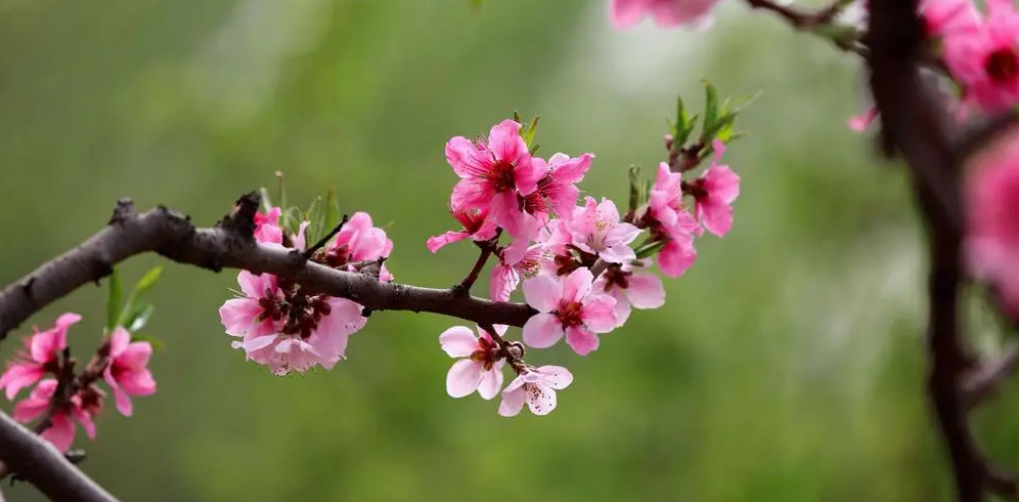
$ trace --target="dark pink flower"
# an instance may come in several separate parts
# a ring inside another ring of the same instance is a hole
[[[132,342],[130,333],[122,327],[117,327],[110,336],[109,343],[109,363],[104,373],[104,379],[112,390],[118,411],[125,416],[132,416],[132,404],[130,396],[147,396],[156,393],[156,382],[147,366],[152,353],[151,343],[142,341]]]
[[[531,231],[520,234],[530,238],[534,236],[535,231],[547,224],[553,214],[563,218],[570,218],[579,197],[579,190],[576,186],[590,168],[594,155],[588,152],[575,159],[562,153],[558,153],[549,159],[547,166],[541,158],[532,159],[540,170],[548,173],[538,181],[537,190],[523,198],[523,208],[526,214],[531,216],[534,220],[526,219]]]
[[[274,207],[266,214],[259,212],[255,214],[255,223],[256,227],[254,233],[256,241],[260,243],[266,243],[281,244],[283,240],[283,233],[282,229],[279,225],[279,220],[283,210],[279,207]]]
[[[973,104],[986,112],[1004,111],[1019,103],[1019,36],[1019,16],[1011,0],[988,0],[987,4],[987,16],[978,29],[968,29],[950,33],[944,39],[944,60],[953,76],[963,86],[964,104]]]
[[[71,420],[72,417],[80,423],[90,439],[95,439],[95,429],[92,418],[101,405],[101,395],[91,387],[90,392],[96,393],[89,399],[90,403],[84,403],[81,394],[73,396],[67,406],[56,410],[52,416],[52,425],[42,434],[43,438],[51,442],[59,451],[64,452],[68,450],[73,442],[75,434],[75,427]],[[49,408],[58,383],[55,379],[50,378],[42,381],[37,385],[28,398],[17,403],[11,416],[17,421],[23,423],[28,423],[43,415]]]
[[[639,211],[640,218],[649,229],[653,238],[666,242],[658,254],[658,262],[663,273],[670,277],[680,277],[696,260],[696,250],[694,246],[694,235],[701,233],[701,228],[697,221],[688,211],[682,199],[682,181],[680,173],[672,173],[667,163],[661,163],[647,205]]]
[[[545,176],[547,168],[534,162],[523,139],[519,133],[521,125],[513,120],[505,120],[491,129],[487,142],[473,142],[463,137],[454,137],[447,144],[445,150],[447,161],[461,180],[454,188],[451,198],[451,205],[455,210],[488,209],[495,223],[503,228],[513,237],[521,236],[524,215],[519,198],[528,196],[537,190],[539,180]]]
[[[65,313],[56,320],[54,327],[49,330],[40,332],[36,328],[34,336],[25,340],[26,350],[18,352],[16,359],[8,363],[7,369],[0,377],[0,388],[6,388],[7,399],[13,399],[20,389],[30,386],[39,380],[48,372],[57,372],[59,354],[67,347],[66,338],[69,327],[81,320],[81,316],[74,313]]]
[[[507,248],[499,258],[499,263],[492,269],[490,281],[490,298],[495,301],[508,301],[513,291],[517,289],[522,278],[528,279],[536,276],[541,269],[543,262],[549,261],[551,257],[541,244],[537,244],[526,248],[523,253],[517,253],[514,247]]]
[[[616,327],[617,321],[614,309],[615,300],[602,292],[592,291],[593,276],[588,268],[579,268],[566,277],[559,278],[541,274],[524,282],[523,291],[528,304],[539,312],[528,320],[523,328],[523,340],[527,345],[537,348],[549,348],[565,336],[568,345],[579,355],[586,355],[598,348],[599,340],[595,333],[608,333]]]
[[[1004,309],[1014,316],[1019,314],[1019,143],[1007,138],[1005,144],[993,145],[976,159],[968,171],[965,187],[965,212],[967,220],[965,247],[967,263],[973,275],[988,282],[996,287],[1001,297]]]
[[[470,238],[475,241],[485,241],[493,238],[496,234],[497,225],[488,216],[488,208],[483,209],[473,209],[451,210],[451,214],[461,223],[463,230],[457,231],[448,231],[441,235],[430,237],[427,242],[427,247],[433,254],[441,248],[449,244]]]
[[[711,10],[719,0],[610,0],[610,18],[614,27],[619,30],[628,28],[636,24],[646,16],[650,16],[660,28],[669,28],[685,25],[695,29],[705,29],[711,22]]]
[[[715,140],[713,144],[714,155],[712,166],[705,171],[700,178],[690,183],[688,188],[695,198],[695,214],[707,231],[717,236],[722,237],[731,230],[733,219],[731,203],[739,196],[739,184],[740,178],[726,165],[717,164],[726,150],[722,141]]]
[[[349,271],[355,271],[353,264],[373,261],[383,258],[388,258],[393,248],[393,244],[383,229],[374,227],[370,214],[363,212],[357,212],[347,222],[327,249],[326,262],[331,266]],[[382,282],[390,282],[393,278],[383,263],[379,278]]]
[[[920,3],[919,12],[924,22],[927,36],[931,38],[942,38],[947,36],[979,30],[982,19],[973,2],[969,0],[922,0]]]

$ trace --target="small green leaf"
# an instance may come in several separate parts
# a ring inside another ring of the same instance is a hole
[[[114,319],[115,323],[109,327],[112,329],[120,325],[126,327],[131,324],[138,311],[140,310],[139,306],[145,295],[158,281],[161,276],[162,270],[162,266],[156,266],[145,274],[136,284],[134,288],[128,297],[127,301]]]
[[[310,223],[305,235],[306,242],[315,243],[326,230],[324,229],[326,208],[323,199],[319,196],[314,199],[303,217],[305,221]]]
[[[292,235],[296,234],[300,224],[303,220],[305,214],[297,207],[290,207],[283,211],[281,218],[280,227],[286,233]]]
[[[140,304],[137,310],[125,324],[129,325],[128,330],[132,333],[143,329],[147,324],[155,310],[155,305],[148,303],[144,304]]]
[[[540,143],[536,143],[536,144],[532,146],[529,150],[530,155],[534,156],[536,152],[537,152],[541,145]]]
[[[521,116],[518,111],[514,110],[513,115],[513,120],[519,124],[523,124],[524,122]]]
[[[537,127],[541,116],[535,116],[522,134],[522,137],[527,145],[530,146],[535,138]]]
[[[696,125],[697,115],[690,115],[685,106],[681,97],[677,97],[677,109],[676,122],[671,126],[673,127],[672,134],[674,138],[674,142],[675,148],[681,148],[685,144]]]
[[[665,239],[644,244],[635,251],[636,259],[643,259],[652,256],[665,246],[666,242]]]
[[[717,89],[707,80],[703,80],[703,84],[705,85],[705,112],[703,124],[702,138],[702,142],[707,136],[703,131],[713,128],[719,112],[719,106]]]
[[[266,213],[270,212],[273,207],[270,196],[267,189],[263,186],[260,190],[261,199],[262,211]]]
[[[108,289],[107,312],[107,329],[112,330],[117,326],[117,322],[120,316],[123,297],[123,293],[118,271],[115,267],[109,277]]]
[[[147,342],[151,344],[154,350],[163,350],[165,347],[164,343],[159,339],[150,335],[141,334],[137,333],[132,333],[131,342]]]
[[[713,139],[717,137],[724,142],[731,136],[732,130],[735,120],[740,111],[734,111],[725,114],[717,119],[711,127],[707,127],[703,130],[702,139],[705,145],[709,145]],[[725,138],[721,137],[724,131]]]
[[[323,227],[326,231],[330,231],[338,225],[341,220],[341,217],[339,203],[334,189],[330,186],[326,200],[326,212]],[[315,241],[306,240],[306,242],[317,242],[317,240]]]
[[[640,167],[634,165],[629,168],[629,199],[628,208],[630,212],[635,212],[637,208],[642,202],[640,195],[639,177]]]
[[[153,287],[157,283],[161,276],[162,270],[162,266],[156,266],[147,272],[138,282],[135,287],[135,291],[139,294],[145,293]]]

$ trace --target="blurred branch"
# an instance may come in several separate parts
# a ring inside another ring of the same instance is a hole
[[[14,421],[6,414],[0,411],[0,459],[19,477],[31,483],[50,499],[57,502],[118,502],[116,499],[84,474],[47,441]]]
[[[862,56],[866,55],[865,47],[860,44],[858,39],[860,34],[858,30],[852,26],[835,23],[835,19],[854,0],[835,0],[829,5],[818,10],[807,11],[773,0],[745,0],[751,8],[772,12],[782,19],[790,26],[799,31],[808,32],[831,41],[841,50],[858,54]]]
[[[394,310],[437,313],[479,323],[522,326],[535,311],[525,304],[492,301],[456,294],[453,289],[433,289],[381,282],[368,274],[341,271],[309,261],[299,251],[258,245],[253,237],[254,219],[260,200],[257,192],[241,197],[231,213],[212,228],[195,228],[188,217],[161,206],[140,214],[133,213],[129,200],[121,200],[108,226],[75,248],[46,263],[0,292],[0,336],[4,335],[40,309],[89,282],[96,282],[110,274],[114,265],[132,256],[148,252],[155,252],[171,260],[219,272],[225,267],[247,270],[257,274],[268,273],[291,279],[309,290],[355,301],[371,311]]]
[[[1009,378],[1013,376],[1019,368],[1019,343],[1011,343],[1005,347],[997,358],[978,366],[964,382],[963,387],[966,399],[966,408],[971,409],[976,407],[997,395],[1001,388]]]

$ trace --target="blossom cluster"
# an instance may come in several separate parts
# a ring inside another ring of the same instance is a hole
[[[237,278],[241,290],[237,298],[228,300],[219,310],[220,318],[227,333],[240,339],[231,343],[232,347],[244,350],[247,359],[266,366],[276,375],[285,375],[291,372],[301,373],[319,366],[330,369],[344,357],[349,337],[364,327],[367,321],[362,306],[350,300],[306,291],[295,282],[266,273],[260,275],[242,270]],[[358,212],[343,224],[336,236],[309,259],[343,271],[373,274],[377,279],[387,282],[393,279],[384,262],[394,246],[383,229],[375,227],[368,213]],[[268,211],[256,215],[254,236],[258,243],[267,246],[277,246],[306,251],[305,235],[310,225],[310,221],[302,221],[296,234],[288,234],[280,223],[282,208],[274,207]]]
[[[446,159],[459,179],[450,196],[450,212],[463,228],[428,239],[427,247],[434,253],[447,244],[468,239],[494,254],[498,261],[491,271],[489,296],[495,301],[508,301],[517,288],[536,312],[522,328],[523,345],[537,349],[550,348],[562,340],[577,354],[585,357],[600,347],[600,336],[625,324],[633,308],[650,309],[661,307],[666,297],[662,281],[652,270],[651,256],[656,256],[658,268],[667,277],[680,277],[696,260],[695,238],[706,232],[722,237],[732,228],[732,204],[739,194],[739,177],[720,161],[726,148],[720,139],[712,142],[713,162],[699,177],[684,181],[684,172],[663,161],[643,201],[632,201],[630,209],[622,215],[613,200],[587,196],[578,204],[581,183],[595,156],[587,152],[575,158],[559,152],[546,160],[533,155],[517,121],[506,120],[492,127],[487,137],[474,141],[457,136],[446,144]],[[501,415],[516,415],[525,401],[534,414],[546,414],[556,407],[555,390],[569,386],[573,376],[564,368],[556,366],[533,367],[523,362],[523,346],[504,341],[505,327],[480,327],[476,337],[468,327],[454,326],[439,336],[442,349],[452,357],[460,358],[449,371],[446,390],[452,397],[462,397],[477,390],[483,399],[494,399],[503,383],[502,369],[507,361],[518,377],[502,391]]]
[[[63,452],[69,449],[73,441],[76,429],[74,421],[80,425],[90,439],[95,439],[96,431],[93,419],[100,413],[104,405],[106,393],[100,386],[100,381],[104,382],[112,392],[117,410],[126,417],[133,414],[131,396],[147,396],[156,392],[156,383],[148,366],[153,347],[146,341],[133,341],[130,332],[119,325],[106,337],[80,376],[74,374],[74,360],[68,354],[67,337],[69,328],[83,319],[78,314],[68,313],[59,316],[53,327],[44,331],[35,330],[34,334],[25,340],[25,347],[7,366],[0,378],[0,389],[4,389],[9,400],[14,400],[22,389],[32,388],[30,394],[15,405],[12,418],[24,424],[41,418],[42,436]]]

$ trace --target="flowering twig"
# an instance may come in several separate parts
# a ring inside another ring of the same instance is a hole
[[[72,250],[46,263],[0,292],[0,335],[4,335],[34,313],[86,283],[99,280],[111,273],[113,265],[140,253],[155,252],[176,262],[198,266],[217,272],[225,267],[248,270],[254,273],[269,273],[290,279],[308,289],[355,301],[372,311],[397,310],[437,313],[479,323],[501,324],[521,327],[534,312],[527,304],[491,301],[479,298],[454,294],[450,289],[431,289],[383,282],[366,274],[341,271],[307,260],[297,251],[258,245],[253,239],[254,215],[258,210],[259,196],[254,193],[241,197],[233,212],[212,228],[196,228],[187,217],[161,206],[141,214],[125,211],[108,226]]]
[[[494,237],[487,241],[476,243],[480,251],[479,256],[472,268],[465,278],[458,284],[453,289],[456,294],[463,296],[468,295],[472,287],[479,277],[481,272],[498,245],[498,241],[503,229],[499,229]]]
[[[341,231],[344,226],[348,221],[349,217],[345,214],[337,225],[327,234],[323,237],[315,244],[304,252],[305,259],[310,259],[314,254],[325,246],[335,235]]]
[[[860,55],[866,55],[866,49],[857,41],[859,33],[853,26],[844,26],[834,23],[836,18],[853,0],[835,0],[827,6],[815,11],[805,11],[770,0],[746,0],[747,4],[754,9],[769,11],[777,15],[789,25],[798,31],[809,32],[829,40],[842,50]]]

